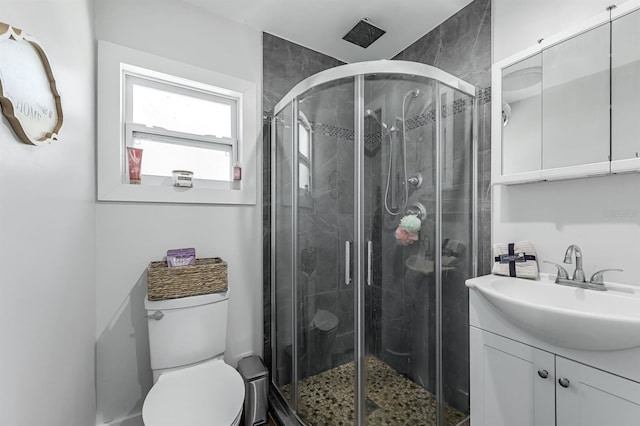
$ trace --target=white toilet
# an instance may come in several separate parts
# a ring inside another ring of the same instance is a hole
[[[154,384],[144,402],[142,415],[145,426],[237,426],[240,422],[244,398],[244,383],[239,373],[222,360],[226,346],[228,301],[229,291],[225,292],[161,301],[145,301],[145,308],[148,316],[150,355]]]

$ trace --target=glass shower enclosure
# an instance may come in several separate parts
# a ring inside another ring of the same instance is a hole
[[[317,74],[296,85],[275,107],[272,130],[272,383],[299,421],[309,425],[455,425],[464,420],[469,411],[468,354],[468,298],[464,281],[476,274],[476,177],[475,87],[428,65],[401,61],[374,61],[341,66]]]

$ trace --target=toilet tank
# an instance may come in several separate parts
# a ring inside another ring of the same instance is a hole
[[[226,347],[228,303],[229,291],[225,293],[218,293],[159,301],[150,301],[145,298],[145,307],[148,316],[162,317],[160,319],[148,318],[150,360],[152,370],[174,368],[203,361],[224,354]],[[159,311],[163,314],[154,314]]]

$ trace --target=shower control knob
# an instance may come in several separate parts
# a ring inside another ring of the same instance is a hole
[[[421,173],[419,173],[414,176],[413,176],[408,179],[408,183],[412,186],[416,188],[416,189],[421,187],[423,182],[423,178]]]
[[[538,375],[543,379],[547,379],[549,375],[548,371],[543,369],[539,369],[541,370],[538,370]]]
[[[568,379],[564,378],[560,378],[558,381],[558,382],[561,386],[565,388],[569,388],[570,382]]]
[[[161,311],[155,311],[154,313],[150,315],[146,315],[145,318],[150,319],[156,320],[160,320],[164,317],[164,313]]]

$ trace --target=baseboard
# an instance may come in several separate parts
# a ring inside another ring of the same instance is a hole
[[[135,413],[120,419],[116,420],[106,423],[102,423],[96,426],[144,426],[141,412]]]

